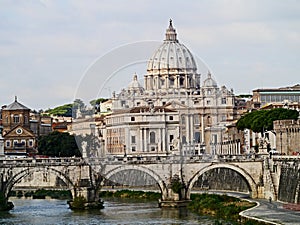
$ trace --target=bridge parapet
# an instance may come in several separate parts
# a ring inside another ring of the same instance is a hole
[[[172,164],[189,163],[199,163],[222,162],[259,162],[263,161],[266,155],[213,155],[203,154],[205,155],[189,156],[154,156],[156,155],[150,156],[130,156],[125,157],[121,156],[112,156],[105,158],[89,158],[85,160],[91,165],[108,164],[112,165],[131,164],[166,164],[174,163]]]
[[[81,158],[37,158],[39,159],[33,158],[19,158],[11,159],[7,158],[5,159],[0,159],[0,166],[1,168],[14,166],[15,167],[23,167],[24,165],[29,166],[38,166],[42,165],[47,166],[61,166],[66,165],[68,166],[73,165],[71,166],[83,165],[87,163]]]

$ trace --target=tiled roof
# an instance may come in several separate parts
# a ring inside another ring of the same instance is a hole
[[[30,110],[30,109],[17,101],[17,98],[15,98],[15,101],[2,110]]]

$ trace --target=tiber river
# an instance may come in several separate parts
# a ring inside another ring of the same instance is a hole
[[[136,224],[145,225],[156,224],[173,225],[177,224],[188,225],[196,224],[211,225],[216,221],[207,217],[200,217],[186,210],[170,209],[164,209],[158,208],[158,202],[135,202],[127,200],[123,201],[105,200],[105,209],[86,212],[75,212],[70,210],[66,200],[42,199],[44,200],[10,198],[10,201],[14,202],[15,208],[8,212],[0,212],[0,224],[7,225],[11,224],[15,225],[20,224],[24,225],[39,224],[63,225],[70,224],[90,224],[121,225]]]

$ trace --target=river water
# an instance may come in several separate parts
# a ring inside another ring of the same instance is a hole
[[[215,220],[207,217],[200,217],[186,210],[170,209],[164,209],[158,208],[157,202],[134,202],[115,200],[105,200],[105,209],[97,210],[86,212],[75,212],[70,210],[67,204],[66,200],[45,199],[41,200],[35,199],[26,199],[10,198],[10,201],[14,202],[15,208],[8,212],[0,212],[0,224],[10,225],[30,225],[41,224],[46,225],[51,224],[60,225],[91,224],[122,225],[135,224],[140,225],[145,224],[149,225],[153,224],[176,225],[191,225],[195,224],[212,225]]]

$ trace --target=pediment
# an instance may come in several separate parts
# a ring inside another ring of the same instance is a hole
[[[170,109],[177,109],[175,110],[182,109],[187,109],[188,107],[180,102],[176,101],[171,101],[165,104],[165,108]]]
[[[5,138],[14,137],[30,137],[34,138],[35,137],[34,133],[30,130],[20,125],[17,126],[12,129],[4,136]]]

